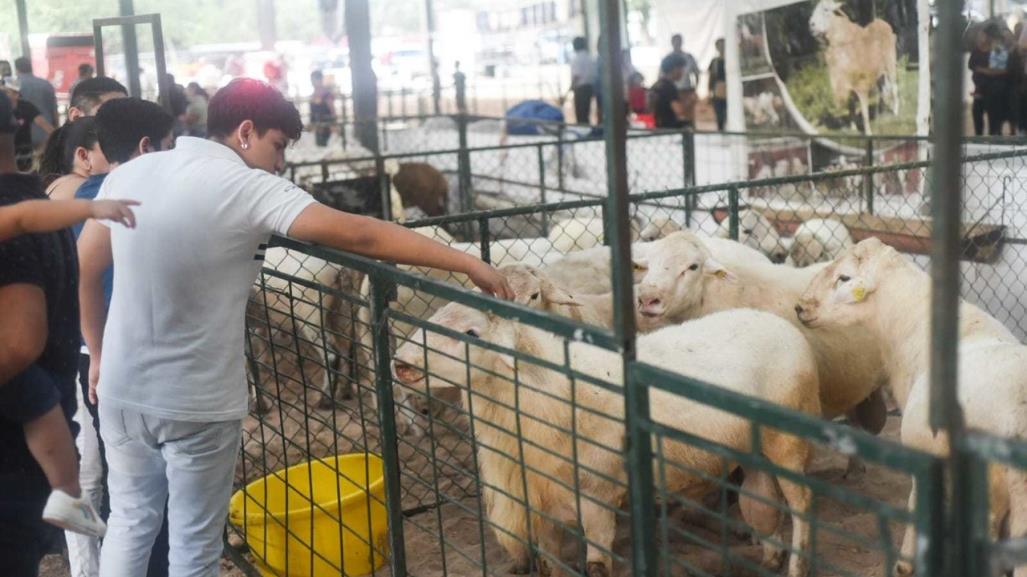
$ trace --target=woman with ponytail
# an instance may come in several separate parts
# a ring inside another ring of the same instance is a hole
[[[39,174],[42,179],[48,195],[54,199],[71,199],[80,185],[93,173],[104,173],[108,171],[107,161],[99,147],[93,117],[82,117],[59,128],[50,135],[40,160]]]

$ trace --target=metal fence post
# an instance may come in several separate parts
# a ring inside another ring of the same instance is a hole
[[[468,122],[466,112],[457,112],[456,118],[458,129],[459,144],[458,161],[458,188],[460,209],[463,214],[473,210],[470,159],[468,148],[467,126]],[[471,230],[470,223],[464,223],[465,236],[471,238]]]
[[[543,145],[540,143],[537,147],[537,155],[539,182],[540,203],[544,205],[547,201],[546,197],[545,168]],[[547,237],[549,233],[549,216],[547,211],[542,211],[541,216],[541,236]]]
[[[405,548],[399,456],[398,449],[398,435],[395,419],[395,404],[392,390],[390,341],[386,313],[388,302],[389,282],[384,280],[379,274],[371,273],[371,315],[374,337],[376,394],[378,398],[378,416],[381,429],[381,447],[384,470],[386,501],[389,535],[391,574],[398,577],[406,576]]]
[[[952,502],[948,524],[950,538],[946,544],[949,574],[955,576],[986,574],[987,565],[975,565],[973,522],[973,510],[971,456],[964,446],[965,420],[958,398],[958,362],[960,278],[959,258],[961,241],[961,143],[963,123],[961,48],[959,42],[934,42],[932,60],[935,64],[933,130],[936,139],[934,161],[931,168],[931,207],[933,218],[931,259],[930,388],[930,422],[932,429],[946,431],[951,449],[948,463]],[[961,33],[962,0],[939,2],[937,38],[958,38]]]
[[[491,265],[490,246],[490,236],[489,217],[485,216],[479,217],[480,256],[483,261]]]
[[[346,151],[347,145],[347,136],[348,114],[347,96],[342,95],[341,100],[341,117],[340,134],[342,145],[342,149]]]
[[[657,569],[657,541],[653,536],[655,500],[653,493],[653,460],[651,438],[643,423],[649,419],[649,393],[646,383],[634,382],[632,368],[635,362],[635,310],[631,264],[626,139],[627,129],[623,88],[621,21],[622,0],[603,0],[599,3],[600,29],[604,31],[601,49],[606,65],[601,78],[604,97],[604,132],[607,170],[607,196],[604,234],[611,247],[611,267],[614,313],[613,329],[622,350],[625,404],[626,449],[632,544],[632,575],[645,577]]]
[[[391,200],[391,183],[390,178],[385,168],[385,162],[384,157],[380,154],[376,153],[375,158],[375,167],[379,180],[379,191],[381,196],[382,208],[382,220],[392,221]]]
[[[728,210],[729,228],[729,237],[733,240],[737,241],[739,237],[739,192],[737,186],[731,186],[728,191],[729,211]]]
[[[874,180],[872,174],[865,174],[863,182],[866,206],[866,212],[871,215],[875,213],[874,204]],[[865,144],[865,166],[872,169],[874,165],[874,147],[873,138],[867,137]]]
[[[565,186],[564,163],[564,154],[565,132],[566,124],[561,124],[558,134],[557,143],[557,164],[558,190],[562,192],[566,190]]]
[[[682,149],[683,175],[683,188],[695,187],[695,136],[693,131],[688,130],[682,133],[681,143]],[[685,205],[686,227],[692,226],[692,216],[695,202],[694,195],[685,195],[683,199]]]

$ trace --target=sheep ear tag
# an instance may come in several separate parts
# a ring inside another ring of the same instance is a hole
[[[721,280],[725,280],[730,282],[737,280],[737,277],[720,263],[712,258],[708,258],[703,265],[703,269],[706,274]]]
[[[863,301],[866,299],[867,293],[866,289],[862,283],[858,283],[852,288],[851,295],[854,303],[858,303]]]

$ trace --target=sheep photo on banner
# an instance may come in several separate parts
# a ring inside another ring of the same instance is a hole
[[[729,99],[733,128],[769,136],[751,140],[747,160],[749,178],[798,176],[825,171],[853,169],[864,165],[916,161],[924,152],[914,139],[874,140],[868,153],[866,135],[908,136],[925,134],[930,103],[928,66],[921,66],[921,54],[927,54],[926,6],[916,0],[753,0],[743,3],[726,18],[727,37],[734,40],[729,49],[729,84],[735,97]],[[822,189],[787,187],[773,192],[784,201],[816,202],[859,198],[859,182],[823,183]],[[917,193],[921,183],[913,174],[900,174],[899,181],[874,183],[882,192],[894,195]],[[784,133],[818,135],[815,139],[787,137]]]

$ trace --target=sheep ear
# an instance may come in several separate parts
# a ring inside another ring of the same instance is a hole
[[[707,258],[703,266],[703,271],[705,275],[714,277],[718,279],[733,282],[737,281],[737,276],[716,260],[712,258]]]
[[[582,306],[581,302],[577,300],[574,296],[564,289],[547,280],[542,282],[542,295],[551,303],[559,305],[572,306]]]

